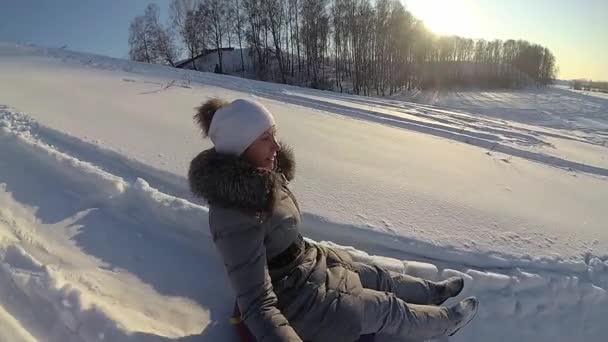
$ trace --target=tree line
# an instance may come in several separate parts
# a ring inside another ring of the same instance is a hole
[[[571,82],[571,88],[577,90],[592,91],[599,92],[608,93],[608,82],[595,82],[590,80],[578,79]]]
[[[249,70],[255,78],[368,95],[372,94],[387,95],[406,89],[430,89],[458,87],[511,88],[533,84],[541,86],[551,83],[557,72],[555,57],[548,48],[523,40],[493,40],[473,39],[455,36],[442,36],[432,33],[397,0],[172,0],[169,9],[170,17],[169,24],[164,26],[159,22],[159,7],[151,3],[142,16],[138,16],[131,23],[129,36],[130,58],[137,61],[175,65],[177,57],[185,53],[190,59],[212,49],[218,56],[218,72],[223,72],[222,47],[237,47],[240,51],[241,71],[245,71],[245,58],[253,60],[254,70]]]

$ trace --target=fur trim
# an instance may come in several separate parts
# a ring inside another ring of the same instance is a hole
[[[295,175],[295,162],[293,150],[289,147],[282,144],[281,149],[277,154],[276,166],[275,171],[269,171],[256,168],[242,158],[216,152],[214,148],[203,151],[191,161],[188,176],[189,186],[194,195],[206,199],[208,203],[255,212],[271,212],[274,205],[276,192],[288,181],[292,180]]]
[[[296,167],[295,160],[295,155],[292,147],[282,143],[280,143],[281,149],[277,154],[276,159],[277,165],[275,169],[275,172],[282,174],[289,183],[295,178],[295,171]]]

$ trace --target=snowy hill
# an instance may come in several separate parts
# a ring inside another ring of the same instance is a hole
[[[235,341],[227,321],[233,299],[222,267],[208,234],[206,206],[190,196],[184,176],[190,159],[207,146],[192,123],[193,107],[211,96],[256,98],[276,114],[281,137],[295,148],[299,168],[293,187],[305,212],[303,231],[308,238],[348,247],[356,258],[385,265],[394,270],[438,279],[461,273],[467,280],[464,296],[477,295],[482,302],[480,317],[450,341],[603,341],[608,329],[604,321],[608,311],[608,238],[606,202],[608,195],[608,101],[557,88],[526,92],[437,94],[416,103],[390,99],[365,98],[138,63],[67,51],[0,44],[0,341]]]

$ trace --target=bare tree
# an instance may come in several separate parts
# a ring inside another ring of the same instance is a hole
[[[408,13],[400,2],[393,2],[388,23],[388,46],[389,64],[387,69],[388,75],[388,80],[390,84],[390,94],[394,93],[400,88],[404,86],[410,88],[411,62],[411,51],[412,29],[413,18],[409,12]]]
[[[334,56],[334,63],[335,83],[336,87],[340,88],[340,92],[344,92],[343,91],[341,76],[342,61],[340,57],[344,48],[343,40],[344,24],[344,10],[343,1],[339,0],[334,0],[331,9],[331,21],[332,25]]]
[[[232,16],[231,19],[233,22],[232,28],[237,37],[238,42],[239,46],[241,61],[241,72],[244,73],[245,69],[243,51],[243,46],[242,44],[244,36],[244,30],[245,20],[243,16],[243,9],[241,8],[242,4],[242,0],[232,0],[230,12]]]
[[[182,41],[190,58],[192,59],[193,69],[197,71],[196,63],[194,62],[194,58],[203,52],[206,46],[205,37],[206,39],[206,28],[201,24],[200,15],[197,10],[201,0],[172,0],[169,11],[173,29],[181,38]]]
[[[171,22],[178,32],[183,30],[188,12],[196,10],[201,0],[172,0],[169,7],[169,13]]]
[[[265,58],[265,49],[262,40],[262,33],[264,29],[264,20],[261,1],[259,0],[243,0],[244,8],[244,13],[246,14],[248,25],[247,39],[251,47],[255,52],[255,57],[256,69],[258,78],[262,78],[266,77],[265,73],[267,64]]]
[[[207,42],[208,30],[203,13],[199,7],[195,10],[188,11],[186,16],[183,36],[183,40],[192,61],[193,70],[198,70],[196,65],[195,58],[206,50]]]
[[[218,57],[218,72],[223,74],[223,67],[222,52],[224,36],[227,31],[227,12],[226,3],[221,0],[209,0],[202,2],[200,8],[203,15],[203,21],[208,28],[210,44],[216,49]]]
[[[298,68],[298,74],[302,73],[301,72],[301,53],[300,49],[301,45],[300,38],[300,23],[299,14],[301,10],[300,1],[298,0],[290,0],[290,2],[293,2],[293,8],[295,16],[295,45],[297,50]]]
[[[279,66],[279,71],[282,83],[286,83],[286,70],[282,52],[281,44],[282,38],[281,40],[282,29],[284,22],[284,18],[283,1],[279,0],[263,0],[267,17],[267,21],[271,32],[275,50],[274,54]]]
[[[160,59],[161,57],[164,61],[164,62],[172,66],[175,66],[175,62],[178,57],[178,50],[176,46],[173,38],[168,30],[161,28],[156,31],[155,46]]]
[[[554,56],[548,48],[543,48],[543,56],[541,68],[541,72],[540,83],[543,85],[547,85],[552,83],[556,77],[557,72],[556,61]]]
[[[373,56],[371,66],[373,81],[374,86],[377,94],[385,95],[388,75],[387,74],[387,70],[390,63],[388,49],[389,51],[389,18],[391,9],[389,0],[377,0],[374,19],[375,19],[373,42],[374,42]]]
[[[152,53],[151,56],[152,62],[159,63],[166,63],[173,66],[177,56],[177,51],[171,35],[167,29],[160,23],[160,8],[155,4],[149,4],[146,8],[144,16],[144,29],[147,39],[151,44]]]
[[[329,16],[327,12],[327,0],[304,0],[302,4],[302,26],[301,30],[303,41],[303,45],[306,56],[307,75],[311,79],[313,87],[317,87],[322,81],[321,75],[325,54],[328,45],[329,29]]]
[[[177,51],[170,33],[159,22],[159,7],[153,3],[147,6],[144,16],[136,16],[129,27],[129,45],[130,49],[129,54],[130,58],[134,60],[150,63],[166,63],[173,66],[177,56]]]
[[[143,16],[136,16],[130,24],[129,33],[129,58],[135,61],[142,62],[151,63],[153,59],[152,45],[146,34],[145,27],[145,21]]]

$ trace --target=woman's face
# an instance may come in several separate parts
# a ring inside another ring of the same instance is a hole
[[[277,152],[280,151],[280,146],[276,137],[276,129],[274,126],[265,132],[252,143],[245,152],[244,156],[250,163],[259,168],[271,170],[274,168]]]

